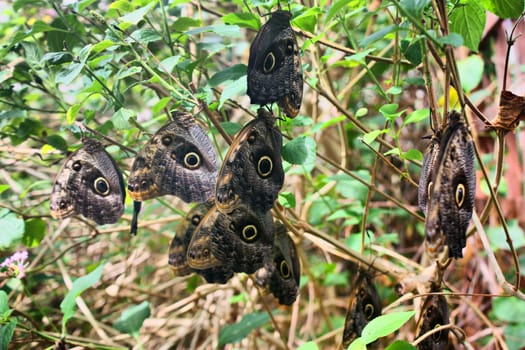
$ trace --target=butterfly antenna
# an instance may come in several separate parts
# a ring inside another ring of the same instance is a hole
[[[141,210],[141,203],[143,202],[137,201],[133,201],[134,208],[133,209],[133,215],[131,223],[130,231],[131,235],[135,236],[137,234],[138,226],[138,216]]]

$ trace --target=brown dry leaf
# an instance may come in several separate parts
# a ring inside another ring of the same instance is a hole
[[[492,122],[492,127],[499,129],[503,129],[509,131],[514,130],[517,126],[519,121],[525,118],[525,97],[516,95],[509,91],[502,91],[500,98],[500,102],[497,115]]]

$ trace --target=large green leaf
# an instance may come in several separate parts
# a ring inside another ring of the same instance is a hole
[[[477,52],[478,48],[485,25],[486,17],[485,11],[482,5],[477,1],[473,1],[471,0],[454,8],[449,17],[451,31],[459,34],[463,37],[464,45],[473,51]]]
[[[70,318],[74,316],[76,309],[76,298],[82,294],[85,290],[91,287],[99,281],[102,275],[104,264],[105,263],[101,263],[98,267],[88,274],[84,276],[77,278],[73,283],[71,288],[63,300],[60,305],[61,310],[63,314],[62,326],[64,332],[66,324]]]
[[[220,332],[219,339],[219,347],[220,347],[226,344],[233,343],[237,342],[243,339],[253,330],[262,326],[267,323],[270,318],[267,313],[258,312],[244,315],[242,319],[238,323],[234,324],[227,325],[222,328]]]
[[[502,18],[518,18],[525,9],[525,0],[481,0],[480,2],[483,7],[487,10],[493,13]],[[469,0],[472,1],[478,1],[476,0]]]
[[[361,337],[366,344],[370,344],[379,338],[386,336],[392,333],[402,327],[415,313],[414,311],[408,311],[404,312],[395,312],[380,316],[375,318],[368,323],[365,327],[362,332]]]
[[[17,323],[16,319],[12,319],[10,322],[0,327],[0,350],[7,350],[9,347],[9,343],[10,343]]]
[[[8,248],[15,245],[22,239],[24,232],[25,227],[25,223],[23,219],[19,218],[16,214],[11,212],[7,209],[3,208],[4,209],[0,209],[0,227],[2,228],[2,232],[0,235],[0,248]]]

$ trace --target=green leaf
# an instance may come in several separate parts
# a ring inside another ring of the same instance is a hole
[[[147,5],[125,15],[120,18],[121,21],[129,23],[136,24],[146,16],[149,12],[157,3],[156,1],[153,1],[148,4]]]
[[[7,313],[9,313],[8,297],[5,291],[1,290],[0,291],[0,317],[2,317],[0,320],[6,321],[3,318]]]
[[[366,344],[362,338],[363,337],[358,337],[349,345],[348,350],[366,350]]]
[[[73,283],[69,291],[61,303],[60,308],[63,314],[62,325],[64,332],[66,324],[70,318],[74,316],[76,309],[76,298],[82,294],[86,290],[91,287],[99,281],[102,275],[103,270],[105,263],[101,263],[98,267],[88,274],[84,276],[77,278]]]
[[[7,209],[0,209],[0,226],[2,229],[2,234],[0,234],[0,248],[8,248],[15,245],[19,243],[23,236],[25,227],[25,223],[23,219],[19,218],[16,214],[11,212]]]
[[[125,108],[121,108],[116,112],[115,112],[111,118],[111,122],[112,122],[114,127],[118,130],[123,130],[131,128],[131,124],[129,123],[129,119],[135,116],[135,112],[131,110]]]
[[[519,323],[506,325],[503,332],[505,340],[509,350],[522,350],[525,343],[525,334],[523,330],[525,329],[525,323],[521,322]]]
[[[478,47],[484,30],[486,18],[486,13],[482,5],[477,1],[469,1],[465,3],[457,5],[450,14],[449,18],[451,31],[460,34],[464,40],[464,45],[473,51],[478,53]]]
[[[223,129],[225,130],[228,135],[235,135],[242,127],[242,125],[238,123],[234,122],[221,122],[220,124]],[[213,128],[211,129],[217,131],[215,130],[217,129]]]
[[[226,85],[221,94],[219,104],[220,109],[224,103],[229,99],[234,97],[241,96],[246,94],[247,86],[247,81],[244,75],[236,80],[230,82]]]
[[[409,149],[407,152],[403,153],[402,158],[404,159],[416,161],[421,161],[423,160],[423,156],[421,152],[417,149]]]
[[[61,136],[57,134],[53,134],[45,137],[45,139],[46,143],[58,150],[65,152],[67,151],[68,145],[65,139]]]
[[[237,25],[240,27],[249,28],[254,30],[258,30],[261,25],[260,21],[260,17],[252,13],[242,12],[244,13],[232,13],[224,15],[222,18],[223,23],[230,25]]]
[[[144,28],[146,29],[139,29],[131,33],[131,38],[143,44],[147,44],[151,42],[162,40],[162,36],[156,31],[152,29],[148,28]]]
[[[309,32],[313,34],[317,34],[315,31],[315,27],[317,23],[317,17],[324,12],[318,7],[311,7],[300,15],[296,17],[291,21],[293,25],[297,26],[299,28]]]
[[[465,92],[470,92],[479,85],[481,81],[484,74],[484,69],[485,65],[481,57],[477,55],[471,55],[465,59],[457,62],[462,87]]]
[[[84,67],[84,63],[76,62],[71,62],[66,68],[61,70],[57,75],[55,79],[56,84],[57,83],[61,83],[65,85],[69,85],[80,73]]]
[[[325,23],[327,23],[337,14],[345,7],[349,4],[351,0],[337,0],[331,5],[325,18]]]
[[[164,59],[160,62],[159,69],[167,73],[171,73],[179,62],[181,58],[180,54],[175,56],[171,56]]]
[[[317,344],[313,341],[309,341],[302,344],[302,345],[297,348],[297,350],[318,350],[319,348]]]
[[[148,318],[151,314],[149,302],[145,301],[140,304],[132,306],[123,311],[118,320],[114,321],[113,327],[122,332],[132,335],[138,334],[143,324],[144,320]]]
[[[480,2],[485,9],[495,14],[501,18],[518,18],[525,9],[525,0],[481,0]]]
[[[460,34],[456,33],[449,33],[451,34],[445,36],[436,38],[436,39],[440,44],[445,45],[450,45],[454,47],[459,47],[463,45],[464,41],[463,37]]]
[[[380,316],[371,320],[365,327],[362,332],[361,336],[363,340],[366,344],[369,344],[381,337],[387,336],[400,328],[415,314],[415,311],[408,311],[406,312],[395,312]]]
[[[413,17],[417,19],[421,19],[424,9],[430,4],[430,0],[401,0],[399,5]]]
[[[30,248],[38,246],[45,235],[46,227],[46,222],[42,219],[37,218],[33,219],[29,219],[25,221],[25,230],[22,241],[25,246]]]
[[[374,42],[384,38],[386,35],[394,32],[397,31],[398,27],[397,25],[389,25],[383,27],[379,30],[368,36],[359,42],[359,47],[363,48],[367,47]]]
[[[505,235],[501,226],[492,226],[488,228],[487,227],[486,231],[492,247],[496,250],[497,249],[508,250],[510,249],[506,239],[506,235]],[[522,228],[518,224],[517,220],[510,220],[507,222],[509,234],[513,242],[514,248],[518,249],[525,246],[525,234]]]
[[[0,184],[0,194],[4,192],[10,188],[10,185],[4,184]]]
[[[407,115],[408,116],[404,119],[403,126],[405,126],[412,123],[417,123],[423,120],[428,119],[429,119],[430,114],[430,110],[427,108],[423,109],[416,110]]]
[[[69,125],[73,124],[79,111],[81,107],[81,104],[75,104],[68,108],[66,115],[66,120]]]
[[[400,117],[406,110],[398,111],[397,110],[399,106],[398,104],[386,104],[382,106],[381,106],[379,110],[380,113],[384,116],[386,120],[393,122],[396,118]]]
[[[16,319],[12,319],[9,323],[0,327],[0,350],[8,350],[9,346],[9,344],[11,341],[17,323]]]
[[[132,76],[141,72],[142,72],[142,67],[134,66],[127,68],[121,68],[117,73],[115,79],[118,80],[123,79],[127,77]]]
[[[278,200],[281,205],[286,208],[295,208],[296,204],[296,199],[294,194],[290,192],[281,192],[280,194],[279,192]]]
[[[523,317],[525,310],[525,302],[522,301],[515,297],[498,297],[493,299],[492,306],[492,312],[495,317],[499,320],[507,322],[523,322],[524,318]]]
[[[239,26],[233,25],[219,24],[221,25],[215,25],[207,26],[186,31],[186,35],[192,35],[199,34],[207,32],[213,32],[220,36],[231,38],[238,38],[243,37]]]
[[[382,130],[374,130],[367,133],[362,137],[364,143],[371,144],[379,135],[384,134],[388,132],[388,130],[384,129]]]
[[[46,1],[40,0],[16,0],[13,4],[13,10],[16,12],[22,8],[32,6],[37,8],[42,7],[46,5]]]
[[[73,57],[70,52],[49,52],[45,54],[44,54],[41,60],[42,63],[47,63],[51,65],[56,65],[71,61]]]
[[[402,341],[398,340],[396,341],[384,349],[387,350],[419,350],[411,344],[405,341]]]
[[[230,81],[234,81],[246,76],[247,72],[247,66],[244,64],[237,64],[220,71],[215,74],[208,80],[208,84],[212,87],[215,87],[225,82]]]
[[[317,123],[313,125],[310,131],[312,134],[325,129],[331,126],[339,123],[347,119],[346,118],[343,114],[341,116],[329,119],[329,120]],[[308,119],[311,121],[311,118]]]
[[[283,159],[292,164],[303,164],[310,158],[313,153],[314,157],[315,155],[316,144],[314,139],[308,136],[303,135],[295,138],[290,141],[283,146],[281,152]]]
[[[269,321],[270,317],[267,313],[259,312],[244,315],[238,323],[225,325],[220,332],[218,346],[220,347],[230,343],[234,343],[239,341],[243,339],[253,330],[257,328],[261,327]]]
[[[201,23],[201,21],[200,20],[187,17],[180,17],[174,22],[172,26],[174,32],[178,32],[180,33],[188,30],[189,28],[194,27],[200,27]]]

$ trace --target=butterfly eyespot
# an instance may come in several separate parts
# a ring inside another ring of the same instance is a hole
[[[209,255],[209,251],[206,247],[205,249],[203,249],[202,253],[204,258],[207,258]]]
[[[252,131],[249,135],[247,139],[248,143],[252,144],[256,141],[257,137],[257,133],[254,131]]]
[[[197,215],[192,216],[191,221],[192,224],[196,226],[199,224],[201,220],[201,216],[196,214]]]
[[[98,177],[94,182],[94,188],[96,192],[97,193],[103,196],[104,196],[108,195],[110,191],[110,187],[108,182],[107,181],[107,180],[102,177]]]
[[[252,241],[256,238],[258,234],[257,229],[254,225],[250,224],[245,226],[242,231],[242,237],[246,242]]]
[[[61,202],[60,200],[59,206],[60,210],[64,210],[67,206],[67,202],[62,200]]]
[[[275,55],[272,53],[274,52],[269,52],[266,56],[264,60],[263,69],[264,73],[268,74],[269,73],[275,68],[275,62],[276,64]]]
[[[289,279],[291,275],[291,272],[288,263],[284,260],[282,260],[279,267],[280,271],[281,277],[285,279]]]
[[[257,166],[257,171],[259,175],[263,178],[265,178],[271,175],[273,168],[273,164],[272,159],[268,156],[263,156],[259,158]]]
[[[82,167],[81,161],[79,160],[78,160],[73,163],[72,168],[75,171],[80,171]]]
[[[365,316],[367,320],[371,320],[373,316],[374,312],[374,306],[371,304],[369,303],[365,305],[364,312]]]
[[[464,185],[460,183],[460,184],[457,185],[455,195],[455,200],[458,207],[460,208],[463,206],[465,198],[466,193]]]
[[[148,186],[148,182],[147,180],[143,180],[140,185],[144,188]]]
[[[169,146],[172,142],[172,137],[170,136],[163,136],[161,140],[162,144],[165,146]]]
[[[294,52],[294,44],[292,40],[288,40],[286,46],[286,54],[289,55],[293,54]]]
[[[184,165],[189,169],[195,169],[199,167],[200,165],[200,156],[196,153],[194,152],[190,152],[186,154],[184,158]]]
[[[441,337],[442,333],[443,332],[439,331],[432,334],[432,336],[433,340],[435,341],[439,341]],[[434,328],[434,329],[439,327],[441,326],[440,324],[436,324]]]

